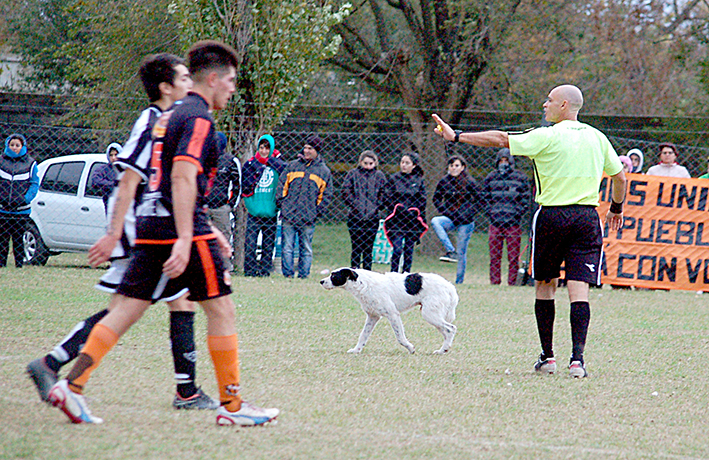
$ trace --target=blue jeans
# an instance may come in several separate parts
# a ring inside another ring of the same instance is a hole
[[[431,219],[431,224],[436,234],[444,246],[447,252],[456,252],[458,261],[456,277],[456,284],[462,284],[464,280],[467,260],[467,249],[469,241],[474,230],[474,223],[460,225],[456,227],[453,223],[451,219],[445,216],[437,216]],[[447,233],[457,229],[457,233],[456,238],[457,248],[454,248]]]
[[[308,278],[312,262],[312,240],[314,233],[315,225],[294,225],[283,222],[282,227],[282,274],[286,277],[294,277],[294,239],[297,232],[299,244],[298,273],[298,278]]]

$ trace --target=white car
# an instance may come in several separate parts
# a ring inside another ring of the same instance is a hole
[[[95,173],[107,163],[106,154],[79,154],[47,159],[38,165],[38,174],[40,181],[38,194],[31,204],[31,222],[23,237],[25,257],[25,263],[36,265],[45,265],[50,255],[66,252],[87,251],[106,231],[106,215],[101,190],[92,184]]]

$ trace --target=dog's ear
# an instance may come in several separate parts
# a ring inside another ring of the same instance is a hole
[[[357,273],[353,269],[347,268],[343,268],[335,270],[331,273],[330,278],[333,285],[337,287],[342,286],[349,280],[356,281],[358,277]]]
[[[348,276],[349,280],[354,281],[356,281],[357,280],[359,275],[356,273],[354,269],[347,269],[348,273],[349,271]]]
[[[341,287],[346,283],[349,278],[349,273],[350,269],[346,268],[342,268],[336,270],[331,273],[330,278],[333,286],[337,287]]]

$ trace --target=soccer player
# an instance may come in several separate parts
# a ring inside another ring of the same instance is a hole
[[[561,264],[564,260],[571,304],[570,315],[572,338],[572,353],[569,368],[570,376],[580,378],[587,376],[583,357],[590,317],[589,286],[600,284],[602,257],[602,227],[595,208],[599,205],[598,194],[603,171],[612,177],[612,201],[606,220],[612,230],[620,228],[623,219],[622,212],[627,180],[618,156],[605,135],[593,127],[578,121],[578,113],[584,103],[581,91],[573,85],[562,85],[552,89],[543,105],[546,120],[554,125],[512,134],[496,130],[471,133],[455,131],[434,113],[433,118],[437,125],[434,131],[448,141],[461,142],[483,147],[509,148],[512,155],[526,156],[533,160],[538,193],[536,199],[540,206],[533,219],[533,257],[532,274],[536,282],[535,312],[542,351],[534,367],[537,372],[553,374],[557,369],[552,345],[555,310],[555,295]]]
[[[207,316],[207,341],[219,388],[221,405],[217,412],[217,423],[221,425],[260,425],[273,420],[279,413],[278,409],[262,409],[243,401],[240,394],[238,360],[238,345],[229,275],[221,255],[228,255],[209,222],[204,209],[204,200],[217,169],[219,153],[211,111],[225,108],[235,89],[234,81],[238,64],[236,53],[227,45],[213,41],[201,41],[192,46],[188,53],[189,71],[194,83],[193,90],[160,117],[153,129],[151,170],[143,200],[137,210],[136,239],[126,274],[117,289],[118,298],[115,306],[92,330],[72,370],[50,390],[49,401],[61,409],[73,423],[102,423],[101,419],[91,414],[82,394],[92,372],[125,332],[143,315],[157,292],[170,282],[177,288],[189,288],[189,299],[200,303]]]
[[[50,388],[58,381],[58,372],[63,366],[77,357],[91,330],[114,306],[117,300],[116,289],[127,269],[129,251],[135,237],[135,223],[134,206],[140,199],[144,183],[148,176],[151,151],[151,129],[162,112],[187,95],[192,83],[184,60],[171,54],[148,55],[138,71],[151,104],[142,113],[134,125],[125,147],[116,158],[115,165],[121,173],[121,183],[109,200],[109,225],[107,233],[89,251],[89,261],[97,265],[96,257],[104,257],[99,264],[110,258],[111,266],[95,288],[113,294],[107,308],[79,322],[72,330],[50,353],[29,363],[26,370],[35,384],[42,400],[47,401]],[[194,304],[187,300],[186,289],[178,290],[167,289],[161,296],[152,301],[166,300],[170,308],[170,335],[177,388],[172,407],[179,409],[217,409],[220,405],[196,386],[196,354],[194,338]]]

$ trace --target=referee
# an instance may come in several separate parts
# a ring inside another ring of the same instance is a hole
[[[536,201],[540,206],[533,219],[532,274],[536,282],[535,312],[542,351],[534,367],[536,372],[552,374],[557,370],[552,343],[555,312],[555,294],[561,265],[564,261],[570,302],[570,318],[572,337],[572,353],[569,367],[570,377],[582,378],[587,376],[583,356],[590,317],[589,286],[600,284],[602,257],[602,226],[595,209],[599,204],[599,187],[604,172],[612,177],[612,201],[606,220],[612,230],[618,230],[622,223],[622,211],[626,187],[626,181],[621,162],[606,136],[596,129],[578,121],[578,113],[583,104],[583,94],[574,85],[563,85],[552,89],[543,105],[546,120],[554,125],[516,133],[494,130],[472,133],[456,132],[437,115],[431,115],[438,125],[434,131],[448,141],[461,142],[483,147],[509,148],[512,155],[529,157],[533,162],[537,191]]]

